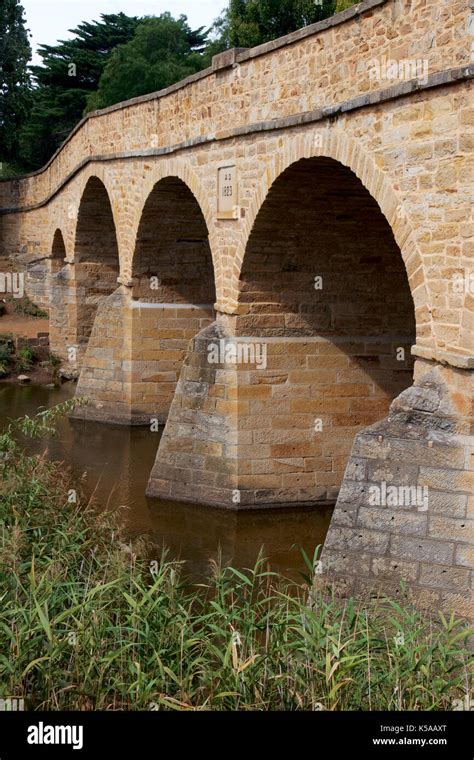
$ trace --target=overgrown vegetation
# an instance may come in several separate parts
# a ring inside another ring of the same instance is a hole
[[[183,16],[175,20],[168,12],[156,17],[145,19],[139,24],[132,40],[125,45],[121,45],[114,50],[101,76],[97,90],[89,95],[87,99],[86,112],[106,107],[127,99],[157,91],[201,70],[211,60],[204,55],[207,38],[203,28],[192,30]]]
[[[229,0],[228,6],[214,25],[214,29],[217,34],[217,42],[221,44],[223,48],[232,47],[252,47],[267,42],[324,19],[336,13],[337,0],[321,0],[317,2],[313,0]]]
[[[40,45],[38,51],[42,59],[42,65],[34,65],[30,67],[32,81],[30,110],[28,118],[20,132],[19,139],[19,161],[32,170],[43,166],[82,117],[88,95],[96,90],[105,66],[115,48],[128,42],[133,38],[139,19],[120,13],[116,14],[101,14],[100,20],[83,22],[70,31],[70,39],[60,40],[54,45]]]
[[[212,566],[208,585],[190,587],[182,565],[165,559],[154,562],[144,543],[132,546],[125,544],[115,515],[98,515],[77,496],[64,467],[24,454],[15,437],[17,430],[37,437],[50,431],[55,419],[71,407],[69,402],[39,416],[15,422],[0,438],[0,598],[0,697],[24,698],[29,709],[59,709],[368,710],[451,710],[453,702],[469,693],[471,660],[466,647],[468,630],[452,617],[432,622],[405,600],[374,599],[365,607],[352,599],[343,603],[316,592],[308,605],[308,580],[297,587],[270,572],[261,558],[251,570]]]
[[[13,339],[11,334],[0,334],[0,378],[7,376],[9,373],[14,351],[14,346]]]
[[[26,372],[32,369],[35,358],[34,352],[30,346],[24,346],[18,350],[16,362],[17,368],[20,372]]]
[[[25,346],[15,352],[15,343],[11,334],[0,334],[0,378],[8,377],[13,372],[26,372],[32,369],[36,357],[31,347]]]
[[[47,359],[43,364],[44,368],[51,374],[53,380],[57,381],[59,377],[59,373],[61,366],[61,359],[56,355],[50,352]]]
[[[1,164],[2,160],[12,162],[12,169],[18,159],[18,152],[19,148],[18,139],[19,132],[27,120],[31,104],[30,79],[28,69],[28,63],[31,57],[31,51],[24,16],[24,10],[17,0],[0,0],[0,169],[3,175],[4,168]]]
[[[25,174],[25,167],[17,163],[13,163],[4,161],[0,161],[0,178],[9,178]]]
[[[40,361],[40,357],[33,347],[25,345],[16,350],[14,340],[12,334],[0,334],[0,379],[7,377],[13,373],[21,373],[30,372],[33,368],[40,367],[50,374],[53,381],[58,379],[61,366],[61,362],[60,358],[50,352],[45,360]]]
[[[28,296],[23,296],[20,298],[16,298],[8,295],[5,300],[10,308],[17,314],[33,318],[44,319],[48,317],[48,314],[28,298]]]

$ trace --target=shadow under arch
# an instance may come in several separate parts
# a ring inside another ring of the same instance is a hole
[[[204,305],[213,306],[215,299],[215,278],[207,223],[198,200],[184,180],[176,176],[167,176],[157,180],[147,197],[140,215],[131,270],[134,297],[154,302]]]
[[[50,251],[50,274],[55,275],[64,265],[66,257],[66,248],[64,240],[64,236],[61,229],[57,227],[54,233]]]
[[[134,379],[131,390],[131,402],[134,418],[147,421],[151,416],[161,422],[166,421],[189,343],[193,337],[214,320],[215,288],[214,270],[207,223],[195,194],[182,178],[172,175],[158,178],[149,190],[139,219],[131,269],[131,359]]]
[[[238,313],[234,320],[236,335],[261,342],[267,353],[265,368],[251,368],[243,382],[252,386],[267,386],[250,404],[248,411],[239,415],[238,426],[243,439],[252,429],[254,442],[268,444],[268,462],[259,481],[253,460],[244,456],[239,461],[243,475],[239,484],[244,492],[276,485],[269,499],[290,501],[335,502],[356,433],[387,416],[391,402],[414,381],[411,347],[415,340],[415,310],[404,262],[391,227],[374,198],[353,171],[330,157],[299,158],[275,179],[252,225],[242,263],[238,285]]]
[[[230,292],[236,295],[238,291],[240,275],[248,242],[258,215],[271,189],[280,176],[291,167],[303,159],[332,159],[352,172],[372,197],[390,227],[404,262],[415,309],[417,341],[419,345],[434,347],[436,339],[435,328],[431,311],[429,290],[422,259],[405,209],[393,188],[389,177],[378,168],[372,157],[355,139],[344,133],[340,129],[330,128],[321,135],[322,140],[316,140],[314,134],[303,135],[286,141],[281,150],[268,165],[262,177],[246,215],[241,240],[236,252],[235,261],[236,265],[232,274]],[[228,313],[235,313],[237,309],[237,300],[233,300],[222,309]]]
[[[160,182],[168,180],[180,180],[188,190],[198,206],[206,227],[214,269],[217,276],[219,260],[215,258],[216,247],[215,242],[214,213],[209,201],[208,194],[204,191],[200,179],[188,163],[177,159],[168,159],[152,165],[143,179],[141,190],[141,201],[138,205],[134,206],[133,215],[134,222],[129,231],[130,237],[124,247],[132,252],[131,257],[125,257],[122,266],[122,277],[126,282],[131,278],[137,243],[137,238],[140,226],[143,221],[143,214],[150,199]]]
[[[77,344],[84,347],[90,337],[97,309],[103,298],[112,294],[118,287],[117,280],[120,274],[119,255],[114,217],[108,192],[102,180],[95,176],[90,176],[87,181],[83,190],[78,210],[75,236],[74,253],[77,324]]]

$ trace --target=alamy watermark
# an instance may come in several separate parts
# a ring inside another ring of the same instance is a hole
[[[451,284],[452,286],[452,292],[456,294],[467,294],[474,295],[474,272],[466,271],[462,272],[458,272],[453,275]]]
[[[406,59],[394,60],[383,56],[379,59],[374,58],[368,61],[369,76],[371,80],[379,81],[409,81],[414,79],[418,80],[420,84],[426,85],[428,82],[428,59]]]
[[[474,699],[468,694],[466,694],[463,699],[454,699],[452,702],[452,709],[455,711],[474,711]]]
[[[13,295],[14,298],[23,298],[24,294],[24,272],[0,272],[0,293],[7,293]]]
[[[266,343],[222,339],[217,342],[210,343],[207,348],[208,354],[208,362],[211,364],[232,365],[249,364],[255,365],[259,369],[266,369],[267,365],[267,347]]]
[[[384,481],[377,485],[371,485],[369,488],[369,505],[374,506],[402,507],[407,508],[416,507],[418,511],[427,511],[429,504],[429,491],[427,486],[415,486],[399,485],[401,486],[389,485]]]
[[[25,702],[24,698],[19,698],[9,697],[7,698],[0,698],[0,712],[8,712],[25,711]]]
[[[51,725],[45,724],[42,720],[36,725],[32,725],[28,727],[27,738],[28,745],[71,745],[73,750],[81,750],[83,747],[83,725]]]

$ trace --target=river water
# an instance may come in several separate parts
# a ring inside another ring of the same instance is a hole
[[[25,444],[31,453],[45,453],[51,460],[64,462],[81,483],[82,490],[100,507],[107,506],[112,509],[126,507],[123,513],[129,537],[148,534],[160,550],[165,545],[169,551],[169,558],[184,559],[186,574],[195,579],[204,579],[209,569],[209,561],[221,555],[222,561],[240,568],[252,568],[261,548],[272,569],[293,580],[299,580],[306,569],[301,549],[311,556],[318,545],[323,543],[328,528],[332,510],[327,507],[265,510],[239,513],[218,509],[146,498],[145,490],[161,436],[145,428],[127,428],[64,418],[58,422],[56,436],[40,441],[29,441]],[[19,385],[0,383],[0,423],[26,415],[32,415],[72,397],[75,387],[71,382],[54,389],[36,385]]]

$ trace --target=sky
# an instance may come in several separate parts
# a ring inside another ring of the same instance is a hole
[[[116,13],[121,11],[131,16],[156,15],[168,11],[176,17],[182,14],[187,16],[191,27],[209,26],[227,4],[226,0],[20,0],[25,10],[26,24],[32,35],[30,42],[33,52],[33,62],[41,64],[41,59],[36,53],[37,46],[41,44],[53,44],[60,39],[66,39],[72,36],[68,33],[68,29],[73,28],[81,21],[90,21],[98,19],[101,13]]]

